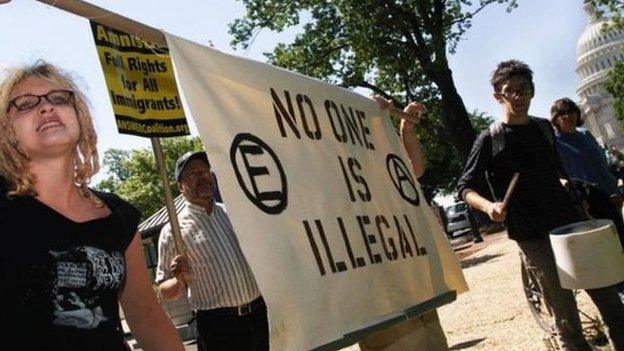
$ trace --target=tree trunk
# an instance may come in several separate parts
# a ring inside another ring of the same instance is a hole
[[[442,116],[443,123],[452,139],[452,143],[458,149],[461,162],[464,164],[469,154],[473,143],[476,138],[476,134],[470,120],[468,113],[461,97],[457,92],[452,75],[452,71],[448,68],[439,71],[435,71],[435,77],[432,77],[439,89],[441,94]]]

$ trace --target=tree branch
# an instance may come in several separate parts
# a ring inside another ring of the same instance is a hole
[[[406,11],[396,6],[397,5],[393,2],[386,1],[384,1],[391,10],[396,14],[402,15],[400,16],[410,20],[404,22],[409,22],[412,32],[401,26],[398,27],[399,30],[413,46],[413,51],[424,70],[431,66],[431,52],[424,39],[423,31],[420,27],[420,22],[411,11]],[[395,20],[395,24],[400,22]]]
[[[492,3],[492,1],[488,1],[483,3],[474,11],[475,12],[465,14],[465,15],[452,22],[451,21],[451,25],[454,25],[465,20],[467,18],[472,18],[486,7]]]
[[[304,64],[311,66],[315,66],[320,62],[333,53],[337,51],[339,51],[345,48],[349,47],[349,45],[347,44],[344,44],[328,48],[319,56],[311,62],[307,62]]]
[[[362,81],[356,83],[358,87],[368,88],[388,100],[392,100],[395,104],[395,105],[403,107],[405,105],[399,101],[398,101],[392,96],[387,93],[382,89],[366,81],[362,80]]]
[[[426,28],[433,28],[434,26],[429,15],[428,6],[425,6],[425,1],[421,0],[417,1],[416,2],[416,8],[422,20],[425,27]]]
[[[443,66],[447,66],[446,51],[446,39],[445,32],[443,27],[444,19],[444,0],[434,0],[434,21],[435,25],[431,30],[433,50],[434,50],[436,62],[435,62],[437,67]]]

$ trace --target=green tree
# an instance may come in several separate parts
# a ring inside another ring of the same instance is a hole
[[[457,151],[450,143],[443,142],[448,139],[448,134],[446,130],[439,119],[431,119],[427,122],[437,124],[432,127],[417,126],[417,133],[427,156],[428,167],[425,173],[419,180],[426,198],[431,199],[439,193],[447,195],[454,191],[463,166]],[[475,111],[469,114],[472,124],[477,134],[488,127],[495,120],[483,112]]]
[[[464,0],[339,0],[332,1],[318,0],[241,0],[246,7],[246,16],[233,22],[230,26],[234,46],[246,48],[252,43],[257,30],[264,28],[277,31],[305,22],[302,26],[302,31],[291,44],[279,44],[267,57],[271,63],[347,87],[358,87],[367,88],[403,103],[415,99],[428,102],[433,98],[440,98],[440,118],[463,159],[467,156],[476,135],[470,123],[469,115],[456,89],[447,58],[447,52],[454,52],[457,44],[471,24],[474,15],[492,3],[506,3],[510,9],[516,6],[516,0],[481,0],[476,7]]]
[[[607,82],[605,86],[608,92],[612,94],[614,98],[614,108],[616,117],[624,127],[624,62],[618,62],[609,73]]]
[[[130,151],[114,148],[105,151],[103,161],[104,167],[108,177],[96,185],[96,189],[113,192],[130,202],[140,210],[145,219],[164,205],[163,189],[152,148],[143,148]],[[202,149],[200,138],[179,137],[162,139],[162,147],[173,196],[177,196],[179,192],[173,177],[175,162],[179,156],[189,151],[197,151]]]
[[[302,30],[291,44],[278,44],[272,53],[265,54],[270,63],[349,88],[367,88],[403,105],[408,101],[417,100],[426,104],[430,111],[417,130],[427,152],[429,166],[421,181],[429,189],[450,189],[461,164],[468,155],[476,135],[470,116],[455,86],[446,53],[452,53],[477,13],[492,3],[506,4],[509,11],[516,6],[516,0],[480,0],[477,6],[465,0],[296,0],[241,0],[246,8],[246,15],[230,24],[233,47],[247,48],[251,44],[260,29],[280,31],[288,27],[300,25]]]
[[[613,68],[609,73],[605,87],[608,92],[614,96],[614,106],[616,117],[624,127],[624,62],[617,62]],[[597,10],[600,14],[606,17],[610,20],[603,30],[606,31],[620,31],[624,30],[624,2],[621,0],[588,0]]]
[[[593,5],[600,14],[607,16],[610,20],[608,27],[615,30],[620,29],[624,29],[624,1],[620,0],[585,0],[585,2],[588,2]]]

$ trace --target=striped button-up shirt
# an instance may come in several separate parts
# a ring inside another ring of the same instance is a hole
[[[211,214],[207,214],[204,208],[193,204],[187,201],[184,208],[179,215],[179,221],[183,241],[186,247],[187,257],[192,273],[192,280],[189,284],[189,297],[191,308],[195,310],[206,310],[218,308],[239,306],[250,302],[259,297],[260,293],[253,275],[240,247],[228,217],[222,205],[215,203]],[[176,255],[170,223],[162,229],[159,240],[159,260],[155,279],[159,283],[174,276],[170,269],[170,262]]]

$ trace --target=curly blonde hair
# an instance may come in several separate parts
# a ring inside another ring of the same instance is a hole
[[[33,65],[7,70],[4,78],[0,84],[0,174],[6,181],[9,195],[36,195],[34,188],[36,180],[34,175],[29,172],[28,167],[29,157],[26,151],[20,146],[8,117],[10,96],[15,87],[29,78],[34,77],[40,78],[48,81],[62,89],[74,91],[74,105],[80,129],[80,136],[75,148],[74,157],[75,161],[74,170],[74,183],[80,187],[85,195],[89,195],[88,186],[92,176],[99,171],[99,162],[96,144],[97,138],[86,99],[67,73],[44,61],[38,61]]]

